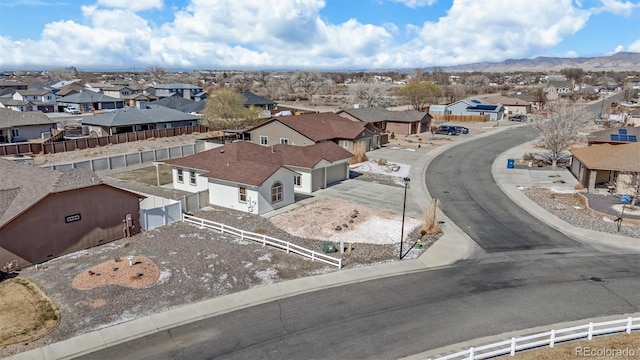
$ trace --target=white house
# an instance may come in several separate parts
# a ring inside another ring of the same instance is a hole
[[[182,158],[167,160],[166,163],[172,166],[173,186],[177,189],[192,192],[209,190],[209,200],[211,204],[256,214],[260,214],[292,204],[295,200],[295,192],[309,193],[349,177],[348,161],[353,155],[332,142],[324,142],[309,146],[277,145],[269,147],[243,141],[229,144]]]

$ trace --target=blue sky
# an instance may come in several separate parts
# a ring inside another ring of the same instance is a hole
[[[227,0],[0,0],[0,69],[75,67],[82,69],[143,69],[150,66],[160,66],[170,69],[379,69],[443,66],[541,56],[562,56],[566,57],[607,55],[620,51],[640,52],[640,0]]]

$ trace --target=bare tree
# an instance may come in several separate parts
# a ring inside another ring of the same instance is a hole
[[[374,82],[368,83],[360,83],[349,87],[349,91],[352,96],[357,100],[362,101],[366,107],[370,107],[381,104],[385,94],[385,86],[382,84]]]
[[[451,85],[447,85],[444,90],[445,96],[446,97],[448,102],[451,103],[462,99],[466,97],[467,93],[467,90],[465,85],[459,84],[453,84]]]
[[[313,96],[323,87],[327,84],[327,79],[321,74],[317,72],[308,72],[297,72],[295,76],[295,82],[297,86],[302,92],[306,98],[311,101]]]
[[[538,141],[544,149],[550,151],[547,155],[552,164],[553,169],[557,167],[557,162],[564,157],[563,153],[580,139],[579,131],[586,125],[592,122],[592,118],[587,112],[584,107],[575,105],[564,100],[559,100],[549,107],[547,116],[535,116],[533,122],[534,127],[538,133]]]
[[[414,109],[419,110],[423,109],[427,105],[437,103],[438,98],[443,97],[443,90],[437,85],[431,82],[421,81],[423,82],[412,82],[398,89],[398,96],[404,98]]]
[[[147,72],[152,79],[159,81],[164,81],[167,75],[165,69],[159,66],[150,66],[147,70]]]
[[[228,88],[221,88],[210,91],[207,99],[207,103],[203,113],[206,120],[214,129],[229,128],[239,128],[252,123],[258,118],[259,109],[247,108],[245,105],[246,99],[241,93],[236,90]]]
[[[241,73],[233,76],[231,80],[231,87],[239,91],[240,92],[244,92],[251,91],[253,86],[254,81],[254,77],[250,74],[246,73]]]

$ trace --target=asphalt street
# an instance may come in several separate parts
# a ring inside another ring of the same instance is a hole
[[[497,154],[532,137],[527,131],[514,129],[454,147],[430,164],[427,182],[432,196],[442,198],[444,212],[493,256],[459,262],[452,266],[335,287],[267,303],[167,330],[87,355],[86,359],[394,359],[481,337],[550,324],[640,311],[640,268],[637,254],[604,254],[583,246],[541,223],[516,206],[497,189],[490,175],[491,163]]]
[[[193,323],[122,344],[88,355],[83,359],[393,359],[481,337],[532,327],[599,316],[637,312],[640,308],[639,268],[636,255],[596,256],[549,255],[545,258],[502,262],[491,259],[464,262],[456,266],[432,271],[425,271],[333,288],[281,300]]]
[[[448,217],[486,251],[490,253],[495,252],[521,250],[574,247],[580,244],[538,220],[510,200],[500,189],[494,181],[491,171],[492,160],[506,149],[533,139],[535,135],[530,127],[520,127],[501,132],[495,135],[464,143],[454,147],[440,155],[431,162],[426,177],[427,187],[432,197],[441,200],[441,208]]]

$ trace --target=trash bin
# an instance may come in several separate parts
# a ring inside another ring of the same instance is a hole
[[[513,159],[508,159],[507,162],[507,168],[511,169],[514,168],[515,162],[515,160]]]
[[[325,253],[333,253],[337,252],[337,250],[334,243],[329,241],[325,241],[322,245],[322,251]]]

